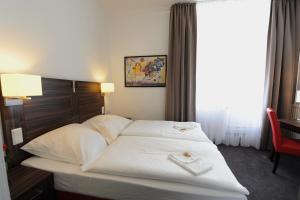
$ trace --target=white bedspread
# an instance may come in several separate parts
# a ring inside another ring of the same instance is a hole
[[[160,137],[178,139],[190,140],[194,141],[207,142],[211,142],[206,135],[202,130],[200,124],[193,122],[184,122],[184,126],[186,126],[190,123],[191,125],[196,127],[196,128],[184,130],[180,130],[180,129],[175,127],[177,123],[179,127],[180,126],[180,122],[168,121],[166,121],[144,120],[137,120],[133,122],[126,128],[126,129],[122,131],[121,135],[126,136],[132,136],[155,137]]]
[[[238,182],[227,165],[223,157],[214,144],[205,142],[198,142],[187,140],[181,140],[165,138],[145,137],[128,137],[120,136],[114,143],[109,146],[98,160],[86,168],[87,171],[120,176],[141,178],[159,180],[187,184],[199,187],[223,191],[233,192],[238,194],[247,195],[249,194],[248,190]],[[213,169],[201,175],[197,176],[192,175],[181,167],[172,162],[167,158],[170,153],[177,152],[184,152],[186,151],[192,152],[199,155],[202,159],[206,159],[213,164]]]

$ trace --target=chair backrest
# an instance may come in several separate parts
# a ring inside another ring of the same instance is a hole
[[[271,108],[267,108],[267,112],[271,126],[272,130],[272,139],[275,150],[276,151],[278,150],[280,145],[281,145],[282,141],[282,135],[280,127],[280,124],[277,115],[273,109]]]

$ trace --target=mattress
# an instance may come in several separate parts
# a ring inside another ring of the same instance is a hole
[[[54,173],[54,181],[56,190],[82,194],[85,195],[112,199],[133,200],[171,200],[169,199],[176,200],[247,200],[246,196],[232,192],[218,191],[184,184],[168,182],[163,181],[137,178],[134,178],[87,172],[83,172],[80,170],[80,166],[62,162],[36,157],[32,157],[22,162],[22,165],[48,171]]]

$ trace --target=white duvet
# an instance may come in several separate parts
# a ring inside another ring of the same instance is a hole
[[[113,175],[146,179],[150,179],[181,183],[209,189],[233,192],[238,194],[247,195],[249,194],[248,190],[239,183],[227,165],[223,157],[215,145],[211,143],[190,141],[191,140],[181,140],[166,138],[144,137],[128,137],[120,136],[115,142],[111,144],[95,162],[85,168],[84,170],[97,173],[103,173]],[[203,159],[213,163],[213,169],[199,176],[194,176],[168,159],[168,154],[176,152],[184,152],[188,151],[199,155]]]
[[[196,127],[195,128],[183,130],[180,129],[181,125],[181,122],[167,121],[144,120],[137,120],[133,122],[127,127],[127,128],[122,131],[121,135],[126,136],[136,136],[151,137],[168,138],[188,140],[203,142],[211,142],[206,135],[202,130],[200,124],[193,122],[183,122],[182,128],[183,127],[185,127],[189,125]]]

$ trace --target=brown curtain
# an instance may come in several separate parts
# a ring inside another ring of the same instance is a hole
[[[264,108],[262,140],[261,146],[263,150],[271,146],[271,134],[268,120],[266,114],[266,107],[271,107],[276,110],[279,117],[284,118],[289,118],[291,113],[291,106],[294,102],[296,82],[297,82],[297,68],[299,55],[300,41],[300,0],[272,0],[271,7],[268,36],[267,62],[266,69],[265,85]]]
[[[178,4],[174,4],[171,8],[169,30],[169,44],[167,82],[166,111],[166,120],[181,121],[195,121],[196,106],[195,105],[196,73],[196,62],[197,28],[196,3],[180,3]]]

